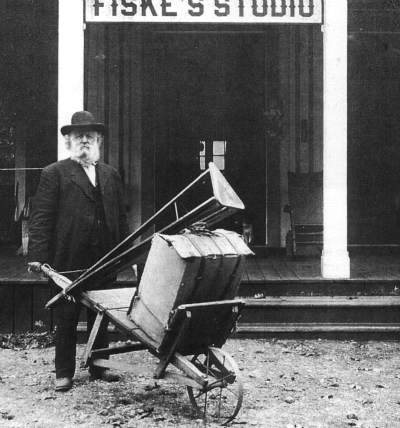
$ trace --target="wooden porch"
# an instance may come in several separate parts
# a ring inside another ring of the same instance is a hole
[[[268,254],[268,250],[255,248],[256,256],[248,258],[246,270],[243,277],[243,283],[271,283],[277,281],[305,281],[316,280],[329,283],[333,281],[322,279],[319,257],[306,257],[290,258],[280,252],[274,251]],[[348,281],[360,280],[377,281],[391,281],[400,280],[400,247],[388,247],[383,248],[366,247],[368,248],[350,250],[351,264],[351,277]],[[16,248],[0,247],[0,284],[11,283],[38,283],[37,277],[27,271],[27,261],[25,257],[16,255]],[[128,270],[119,275],[119,281],[134,281],[135,279],[132,273]]]
[[[351,250],[351,278],[346,280],[329,280],[321,278],[319,257],[291,259],[280,253],[269,253],[256,249],[257,256],[249,258],[239,292],[240,297],[246,299],[246,306],[238,327],[238,335],[248,337],[252,336],[307,335],[358,335],[363,334],[369,337],[398,336],[400,332],[400,250],[396,247],[383,250],[374,248]],[[43,331],[53,328],[52,312],[44,309],[44,305],[54,293],[45,280],[27,272],[25,257],[17,256],[9,248],[0,250],[0,333],[23,332],[35,330]],[[119,274],[117,286],[136,285],[136,280],[133,271],[129,269]],[[82,313],[82,328],[86,314]]]

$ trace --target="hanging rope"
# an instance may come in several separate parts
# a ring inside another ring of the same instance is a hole
[[[41,170],[44,168],[0,168],[0,171],[22,171],[37,170]]]

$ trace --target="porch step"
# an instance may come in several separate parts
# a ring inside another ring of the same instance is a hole
[[[243,280],[239,288],[239,296],[247,298],[252,298],[255,296],[267,297],[300,296],[394,296],[400,296],[400,279],[376,279],[359,279],[337,280],[313,279],[279,279],[267,280],[263,279],[257,280]]]
[[[286,297],[268,297],[261,299],[246,299],[246,306],[255,308],[276,307],[300,307],[304,308],[311,307],[379,307],[400,307],[400,296],[288,296]]]
[[[287,296],[283,297],[268,297],[261,299],[245,299],[246,305],[242,312],[238,327],[237,334],[242,337],[284,335],[337,334],[346,334],[371,333],[375,334],[382,333],[389,334],[400,333],[400,296]]]
[[[273,323],[269,324],[265,323],[239,323],[234,336],[238,338],[252,338],[305,337],[324,337],[339,338],[376,339],[391,338],[398,339],[400,332],[400,323],[365,323],[361,324],[341,323]]]

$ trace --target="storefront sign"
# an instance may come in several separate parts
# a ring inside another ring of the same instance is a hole
[[[86,22],[165,22],[176,23],[180,22],[195,23],[322,23],[322,0],[86,0]]]

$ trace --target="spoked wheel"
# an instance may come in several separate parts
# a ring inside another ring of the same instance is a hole
[[[193,357],[191,361],[200,371],[208,376],[210,380],[207,386],[201,389],[198,389],[187,386],[189,398],[194,409],[205,419],[214,419],[223,424],[227,424],[235,418],[241,408],[243,399],[243,385],[239,376],[239,371],[237,365],[230,355],[218,348],[209,348],[207,354],[200,354]]]

